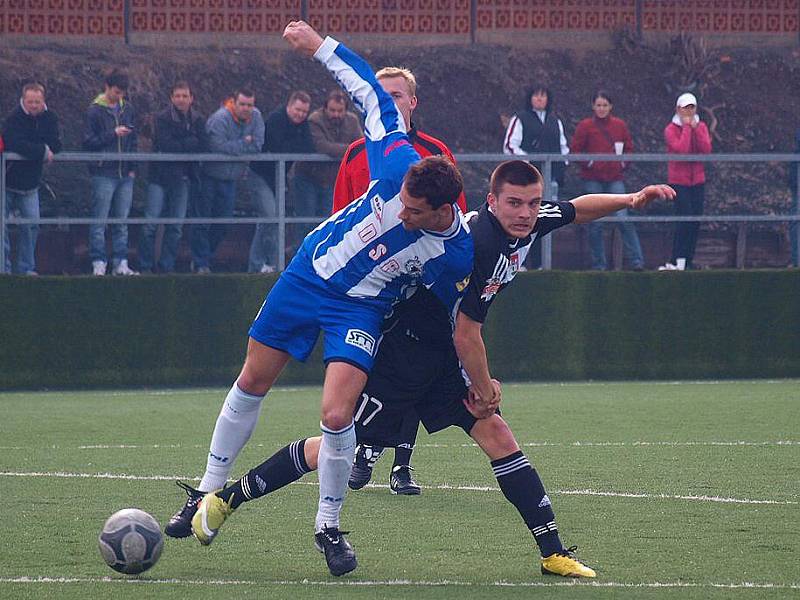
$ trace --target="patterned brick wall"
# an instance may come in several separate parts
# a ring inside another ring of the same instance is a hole
[[[282,32],[288,20],[300,18],[300,0],[131,0],[131,32],[164,33],[194,33],[257,34]]]
[[[477,0],[477,20],[476,27],[481,30],[497,30],[501,29],[518,30],[534,29],[539,30],[579,30],[596,31],[611,30],[628,25],[635,26],[635,0]]]
[[[800,9],[800,0],[644,0],[642,27],[643,31],[686,31],[716,33],[798,33],[798,16]]]
[[[372,34],[469,35],[473,26],[476,32],[523,32],[527,30],[604,32],[625,26],[636,26],[636,0],[307,0],[307,19],[318,29],[335,34]],[[127,0],[130,6],[130,33],[278,34],[287,21],[301,15],[301,0]],[[800,0],[639,0],[641,7],[641,27],[644,32],[668,32],[687,31],[716,34],[796,34],[800,29]],[[45,36],[124,36],[124,0],[0,0],[0,33]],[[475,2],[476,23],[471,23],[471,2]]]
[[[308,0],[308,18],[311,25],[323,31],[333,33],[383,34],[457,34],[468,35],[470,31],[470,0]]]
[[[17,34],[59,36],[85,36],[89,37],[106,36],[120,37],[124,35],[123,0],[0,0],[0,34]]]

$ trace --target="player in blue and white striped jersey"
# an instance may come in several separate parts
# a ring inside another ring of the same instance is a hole
[[[251,328],[245,365],[226,398],[214,430],[205,473],[198,490],[186,489],[190,496],[184,508],[174,516],[165,530],[172,536],[186,535],[187,520],[202,544],[210,543],[218,530],[220,510],[212,511],[201,495],[223,487],[236,458],[256,426],[262,400],[291,356],[304,361],[310,354],[321,331],[325,331],[324,352],[326,370],[321,407],[322,440],[318,455],[320,498],[315,524],[315,544],[324,554],[331,573],[338,576],[357,568],[355,552],[339,530],[339,517],[354,456],[356,437],[353,420],[354,406],[366,382],[379,343],[382,321],[394,303],[418,286],[425,286],[454,314],[472,268],[473,244],[456,202],[464,186],[456,167],[444,157],[420,158],[409,142],[403,122],[391,97],[382,89],[367,62],[331,38],[322,39],[306,22],[295,22],[288,24],[283,37],[297,50],[321,61],[364,113],[367,153],[373,181],[364,197],[327,219],[307,236],[296,256],[269,293]]]

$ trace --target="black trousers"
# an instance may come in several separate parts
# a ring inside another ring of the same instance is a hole
[[[672,262],[675,263],[677,258],[686,258],[686,268],[692,268],[700,222],[677,222],[675,230],[672,255]],[[675,201],[676,211],[677,216],[685,216],[702,215],[704,210],[704,183],[692,186],[672,185],[677,194]]]

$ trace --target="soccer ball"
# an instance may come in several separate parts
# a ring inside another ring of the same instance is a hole
[[[110,516],[104,525],[98,540],[100,552],[106,563],[113,569],[119,572],[132,575],[146,571],[157,562],[161,554],[163,546],[163,537],[159,524],[150,514],[135,508],[127,508],[119,511]]]

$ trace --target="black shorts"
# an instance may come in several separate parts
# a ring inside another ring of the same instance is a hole
[[[356,408],[355,417],[357,436],[360,443],[394,448],[405,441],[402,432],[409,419],[422,422],[428,433],[434,433],[450,426],[459,426],[468,434],[476,421],[463,404],[467,390],[454,348],[435,348],[421,342],[398,326],[383,336],[373,369]]]

